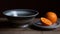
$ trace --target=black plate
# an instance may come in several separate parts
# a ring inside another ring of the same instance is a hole
[[[33,25],[40,28],[51,29],[55,29],[59,27],[60,27],[60,19],[59,19],[56,21],[58,22],[50,26],[43,26],[41,22],[39,21],[38,20],[35,24],[34,22]]]

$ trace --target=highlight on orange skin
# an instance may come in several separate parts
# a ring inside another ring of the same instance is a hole
[[[52,25],[52,22],[46,18],[42,17],[40,19],[43,24],[43,25],[48,26]]]
[[[46,18],[50,20],[53,24],[57,22],[57,17],[56,13],[52,12],[47,12],[45,16],[46,16]]]

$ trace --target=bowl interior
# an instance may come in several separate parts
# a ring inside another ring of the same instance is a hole
[[[37,12],[32,10],[24,10],[20,9],[18,10],[8,10],[3,12],[4,15],[8,16],[19,17],[24,16],[22,17],[27,16],[35,16],[33,15],[37,14]]]

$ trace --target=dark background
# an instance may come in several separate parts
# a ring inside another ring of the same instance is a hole
[[[59,18],[60,16],[59,17],[60,9],[60,2],[56,0],[0,0],[0,16],[3,17],[5,16],[1,16],[3,15],[1,13],[6,10],[11,9],[22,9],[20,8],[24,9],[22,8],[28,9],[32,9],[37,10],[40,14],[36,17],[40,17],[44,15],[47,11],[51,11],[55,12],[58,16]]]

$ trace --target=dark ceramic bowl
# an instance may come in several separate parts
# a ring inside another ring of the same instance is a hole
[[[29,23],[34,20],[35,16],[37,16],[39,13],[37,11],[29,9],[14,9],[12,10],[7,10],[3,12],[3,16],[4,14],[8,19],[10,22],[22,24]]]

